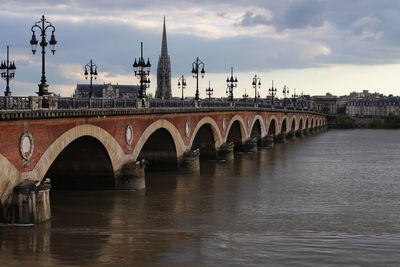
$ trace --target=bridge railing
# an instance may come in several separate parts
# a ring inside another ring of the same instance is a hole
[[[28,110],[32,109],[32,99],[29,97],[0,97],[0,110]]]
[[[259,101],[257,104],[249,100],[245,101],[241,100],[236,100],[232,102],[222,99],[213,99],[211,100],[205,99],[198,101],[191,99],[187,99],[183,100],[179,99],[151,99],[144,102],[138,99],[126,98],[111,99],[105,98],[85,98],[63,97],[52,96],[40,97],[36,96],[24,97],[4,96],[0,98],[0,111],[11,110],[9,111],[18,110],[67,110],[112,109],[135,109],[158,108],[162,109],[175,108],[226,108],[231,109],[247,107],[250,108],[258,108],[282,111],[316,111],[309,107],[293,106],[285,106],[281,103],[273,103],[266,101]],[[43,103],[47,103],[47,108],[42,107]]]

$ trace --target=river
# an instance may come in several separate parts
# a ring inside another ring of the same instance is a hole
[[[400,259],[400,130],[331,130],[278,145],[271,149],[261,149],[257,154],[238,154],[233,162],[202,162],[200,175],[173,173],[147,173],[147,188],[142,191],[59,191],[51,194],[53,220],[38,226],[0,226],[0,266],[97,266],[101,265],[212,266],[350,266],[398,266]]]

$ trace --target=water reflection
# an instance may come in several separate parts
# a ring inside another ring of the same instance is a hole
[[[319,135],[295,140],[271,149],[263,149],[256,154],[237,154],[235,160],[230,162],[201,161],[201,174],[190,174],[177,172],[159,173],[147,173],[145,191],[59,191],[52,194],[52,222],[34,227],[0,227],[0,265],[87,265],[131,264],[144,265],[247,265],[304,265],[311,266],[349,264],[393,265],[400,260],[397,249],[400,244],[400,215],[397,211],[400,203],[399,158],[398,131],[331,131]]]

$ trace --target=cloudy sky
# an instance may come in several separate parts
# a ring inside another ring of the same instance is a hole
[[[180,96],[175,78],[183,74],[187,79],[186,95],[194,95],[195,80],[190,76],[191,65],[197,56],[205,63],[206,76],[200,83],[201,97],[205,96],[205,90],[210,80],[216,96],[225,96],[225,81],[232,65],[239,82],[235,96],[241,96],[246,89],[250,96],[255,96],[250,84],[255,73],[262,78],[261,95],[265,96],[273,79],[281,96],[282,86],[287,85],[292,93],[296,87],[296,93],[321,94],[328,92],[339,95],[362,90],[398,95],[400,90],[400,1],[390,0],[233,0],[228,1],[218,0],[148,0],[144,1],[126,0],[60,0],[56,1],[8,0],[0,2],[0,22],[2,26],[0,42],[0,59],[6,58],[6,45],[10,45],[11,56],[16,62],[17,68],[16,77],[11,86],[14,95],[31,95],[36,92],[40,77],[41,64],[40,53],[33,55],[30,50],[31,27],[43,14],[55,26],[58,45],[55,55],[47,54],[47,76],[51,91],[67,96],[71,95],[77,83],[84,83],[83,67],[91,58],[97,64],[99,73],[98,83],[138,84],[138,80],[133,76],[132,63],[140,54],[140,42],[144,41],[144,52],[152,64],[152,75],[156,74],[156,69],[161,47],[162,21],[165,15],[167,20],[168,47],[172,63],[173,95]],[[156,78],[152,76],[151,93],[155,91]]]

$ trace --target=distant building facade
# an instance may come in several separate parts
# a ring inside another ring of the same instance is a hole
[[[338,97],[333,95],[329,93],[328,93],[324,96],[313,96],[312,99],[314,103],[313,104],[315,109],[320,112],[331,115],[334,115],[338,113],[337,104]]]
[[[387,116],[390,112],[400,117],[400,97],[386,97],[382,98],[369,99],[363,98],[353,99],[348,102],[346,108],[346,114],[351,116],[362,117],[373,117],[377,116],[382,117]]]
[[[139,93],[140,85],[113,85],[110,83],[108,84],[96,84],[92,85],[92,97],[95,98],[137,98]],[[77,84],[73,97],[80,98],[89,98],[90,86],[89,84]]]
[[[155,97],[158,98],[168,99],[172,97],[171,84],[171,65],[170,58],[168,54],[167,41],[166,31],[165,16],[164,19],[162,39],[161,54],[159,58],[157,72],[157,86],[156,90]]]

